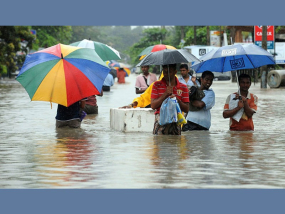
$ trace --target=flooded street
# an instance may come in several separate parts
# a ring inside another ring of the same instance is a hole
[[[285,122],[284,118],[285,88],[271,89],[260,89],[260,83],[252,84],[250,91],[258,96],[258,111],[253,117],[255,132],[229,132],[229,120],[222,117],[223,107],[227,97],[231,93],[237,91],[237,84],[229,81],[214,81],[212,87],[216,95],[216,104],[212,110],[212,123],[210,131],[204,131],[182,132],[182,136],[155,136],[151,133],[126,133],[110,130],[110,108],[117,108],[131,103],[136,96],[134,87],[137,74],[131,74],[126,80],[126,84],[115,83],[110,92],[104,92],[104,97],[98,97],[99,115],[87,115],[83,121],[80,129],[61,128],[55,129],[55,119],[57,104],[51,104],[47,102],[31,101],[25,89],[15,80],[0,80],[0,188],[100,188],[238,188],[285,188],[285,136],[284,132]]]

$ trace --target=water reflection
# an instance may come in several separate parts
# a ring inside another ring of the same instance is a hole
[[[54,144],[44,144],[44,147],[40,147],[39,152],[37,156],[41,167],[40,174],[44,177],[43,184],[48,184],[54,186],[60,186],[62,187],[71,185],[76,187],[78,183],[91,181],[91,180],[95,179],[94,173],[92,172],[93,156],[94,151],[96,148],[90,142],[89,144],[88,136],[83,129],[73,129],[66,127],[62,128],[56,128],[56,139]]]
[[[200,188],[205,185],[209,185],[213,184],[216,179],[216,171],[220,164],[216,161],[211,160],[215,160],[218,153],[215,151],[217,150],[214,143],[215,135],[208,131],[192,131],[187,134],[189,146],[191,146],[193,151],[191,162],[189,162],[187,168],[191,170],[189,174],[189,181],[194,184],[193,188],[194,187]]]
[[[265,161],[260,153],[260,149],[263,149],[258,137],[255,133],[250,131],[246,132],[239,132],[229,131],[228,136],[227,134],[226,140],[229,146],[228,152],[227,154],[231,157],[231,161],[228,162],[229,168],[236,173],[236,177],[232,176],[231,177],[232,180],[237,180],[234,182],[238,182],[238,184],[244,186],[248,185],[252,187],[259,183],[260,177],[259,172],[261,172],[262,165],[261,162]],[[263,179],[266,180],[268,177],[266,170],[264,170],[264,175]],[[230,175],[230,172],[226,173]]]
[[[253,137],[253,132],[231,132],[230,135],[229,144],[238,144],[240,148],[240,151],[239,158],[244,159],[249,159],[253,157],[254,147],[255,141]],[[249,167],[247,164],[246,167]]]
[[[175,160],[179,161],[184,160],[189,158],[190,154],[187,147],[187,141],[185,136],[180,136],[176,137],[172,136],[153,136],[153,144],[149,146],[152,146],[152,161],[153,165],[158,166],[162,164],[169,164],[166,162],[175,162]]]
[[[184,160],[188,160],[190,156],[190,152],[187,147],[187,141],[185,136],[153,136],[153,142],[150,146],[152,147],[152,151],[151,162],[154,166],[153,174],[154,172],[156,177],[157,183],[166,184],[161,186],[161,188],[167,188],[172,185],[176,183],[177,176],[180,176],[178,171],[185,170],[185,164]]]
[[[155,167],[154,174],[155,172],[158,183],[165,184],[160,188],[185,188],[200,187],[205,184],[209,185],[213,183],[216,178],[212,176],[215,174],[216,166],[220,164],[211,161],[215,158],[215,149],[213,139],[213,137],[209,131],[194,131],[192,132],[188,132],[184,135],[178,136],[153,136],[152,155],[152,163]]]

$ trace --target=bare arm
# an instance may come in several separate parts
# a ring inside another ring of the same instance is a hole
[[[81,100],[80,104],[80,108],[83,109],[84,109],[86,102],[85,100]]]
[[[190,111],[189,110],[189,103],[185,103],[180,100],[177,98],[176,98],[180,107],[181,111],[186,112]]]
[[[136,102],[131,103],[130,105],[119,107],[121,109],[131,108],[134,107],[135,109],[138,104],[138,102],[134,101]]]
[[[191,80],[195,86],[197,86],[196,77],[195,76],[191,76]]]
[[[197,100],[193,100],[191,103],[192,105],[200,109],[202,109],[205,105],[206,104],[202,101]]]
[[[151,99],[151,108],[153,109],[155,109],[159,108],[164,100],[173,93],[173,87],[169,86],[168,85],[167,89],[162,96],[156,99]]]
[[[144,93],[145,90],[143,89],[136,88],[136,94],[140,94]]]
[[[229,110],[224,110],[223,113],[223,117],[226,118],[233,117],[240,109],[244,107],[244,102],[241,100],[239,100],[238,105],[236,108]]]

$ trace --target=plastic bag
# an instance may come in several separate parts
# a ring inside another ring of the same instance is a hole
[[[82,110],[80,113],[80,120],[82,121],[85,117],[87,114],[86,112]]]
[[[177,115],[177,111],[176,98],[174,99],[176,100],[171,100],[174,98],[169,98],[168,96],[163,102],[160,109],[160,118],[159,123],[160,125],[164,125],[176,122],[178,121]]]
[[[184,124],[188,123],[187,122],[183,114],[182,113],[182,112],[178,103],[176,99],[176,103],[177,115],[178,120],[177,123],[179,125]]]

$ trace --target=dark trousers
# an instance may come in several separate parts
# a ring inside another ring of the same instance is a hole
[[[102,89],[104,91],[110,91],[110,86],[103,86]]]
[[[197,124],[187,120],[187,124],[184,124],[182,128],[182,131],[186,131],[199,130],[210,130],[206,128]]]

